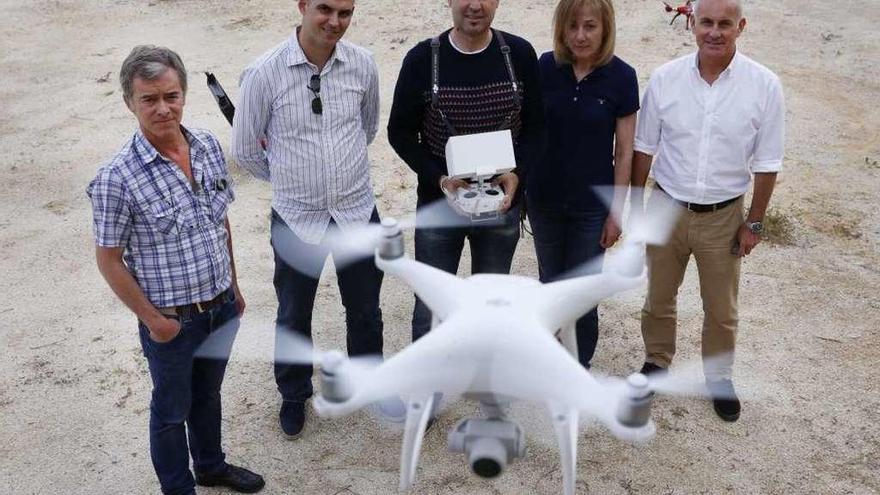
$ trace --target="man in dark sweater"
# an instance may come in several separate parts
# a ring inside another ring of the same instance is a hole
[[[450,135],[461,135],[509,129],[513,138],[516,168],[493,179],[506,193],[501,207],[502,221],[485,227],[418,229],[415,236],[415,259],[456,274],[465,239],[469,239],[472,259],[472,273],[508,273],[519,236],[520,189],[529,168],[541,154],[543,128],[543,112],[536,53],[530,43],[519,37],[490,28],[499,0],[448,0],[453,17],[453,28],[432,39],[419,43],[406,55],[397,81],[388,128],[389,141],[397,153],[418,176],[417,208],[454,194],[457,189],[468,185],[464,180],[448,177],[444,147]],[[426,334],[431,326],[431,312],[417,297],[413,318],[413,341]]]

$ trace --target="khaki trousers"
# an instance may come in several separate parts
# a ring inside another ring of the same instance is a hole
[[[681,207],[681,215],[667,244],[662,246],[648,246],[647,253],[649,282],[646,300],[642,311],[641,328],[646,350],[646,361],[667,368],[671,363],[676,349],[677,295],[692,253],[697,264],[704,317],[702,332],[702,354],[704,361],[704,373],[708,381],[731,377],[738,320],[738,293],[741,259],[731,253],[738,230],[744,221],[743,197],[716,212],[696,213]],[[652,194],[652,199],[666,193],[656,190]]]

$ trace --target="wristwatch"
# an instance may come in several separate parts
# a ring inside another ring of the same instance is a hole
[[[760,235],[764,229],[764,224],[760,221],[748,222],[748,221],[744,223],[750,231],[756,235]]]

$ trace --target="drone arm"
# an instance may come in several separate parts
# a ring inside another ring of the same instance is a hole
[[[472,381],[476,363],[463,362],[455,358],[459,355],[448,342],[456,334],[453,318],[387,360],[377,367],[357,377],[354,392],[348,399],[342,402],[331,402],[321,397],[315,398],[314,405],[319,414],[329,416],[339,416],[351,413],[369,404],[382,400],[395,397],[413,397],[421,395],[428,391],[456,396],[464,392]],[[440,328],[452,324],[451,328]]]
[[[466,293],[465,282],[456,276],[418,261],[405,257],[388,260],[377,255],[375,259],[378,267],[384,271],[400,278],[411,287],[416,294],[432,311],[442,321],[458,306],[458,302]]]
[[[574,321],[593,308],[597,306],[600,301],[618,292],[638,286],[643,280],[643,276],[633,277],[623,277],[608,273],[600,273],[546,284],[537,288],[536,300],[538,298],[539,318],[546,327],[554,330],[559,329]]]
[[[550,410],[560,452],[560,462],[563,478],[564,495],[574,495],[576,482],[577,442],[579,419],[578,409],[551,405]]]
[[[408,404],[407,414],[401,452],[400,467],[400,482],[399,487],[401,491],[409,489],[414,481],[422,442],[427,424],[433,411],[435,398],[434,394],[422,394],[411,397]]]

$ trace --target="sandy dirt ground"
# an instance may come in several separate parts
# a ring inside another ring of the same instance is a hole
[[[149,43],[169,45],[181,54],[192,76],[184,123],[213,130],[228,151],[230,131],[205,87],[203,71],[214,71],[235,99],[240,69],[289,34],[299,17],[292,0],[206,1],[136,0],[95,1],[0,0],[0,185],[0,283],[0,494],[102,494],[159,493],[146,444],[150,382],[132,318],[106,287],[94,264],[90,209],[84,190],[101,162],[109,158],[132,133],[136,121],[124,106],[116,79],[120,63],[134,44]],[[763,244],[743,264],[737,381],[756,397],[745,402],[741,421],[729,425],[717,419],[707,401],[663,398],[654,405],[658,436],[643,448],[623,444],[601,429],[584,428],[580,437],[578,492],[599,494],[782,493],[880,493],[880,372],[880,268],[880,109],[880,4],[875,0],[746,1],[748,26],[739,47],[781,75],[787,96],[787,162],[768,217],[776,244]],[[284,440],[277,425],[278,398],[271,373],[269,324],[275,311],[267,215],[270,197],[267,185],[249,178],[235,167],[238,198],[231,211],[240,281],[248,306],[240,343],[230,363],[224,387],[224,442],[231,461],[244,464],[266,476],[266,493],[379,494],[396,490],[400,432],[380,425],[363,412],[336,421],[312,416],[300,440]],[[415,177],[389,147],[384,131],[400,61],[410,46],[452,24],[444,0],[360,0],[347,39],[372,49],[380,66],[383,129],[369,150],[379,212],[398,215],[413,210]],[[525,408],[522,412],[531,428],[528,455],[493,482],[470,476],[462,458],[446,452],[445,430],[475,408],[465,403],[449,409],[427,437],[413,493],[560,493],[558,455],[546,424]],[[657,65],[696,48],[680,21],[671,28],[658,0],[618,0],[618,54],[637,69],[642,87]],[[628,374],[643,362],[638,320],[643,290],[614,297],[601,306],[601,339],[594,366],[605,373]],[[539,53],[549,49],[553,0],[502,0],[495,26],[530,39]],[[412,295],[400,282],[387,277],[382,298],[388,354],[408,344]],[[325,347],[343,347],[344,316],[330,268],[321,283],[315,316],[316,342]],[[693,265],[680,294],[680,360],[698,358],[701,312]],[[514,272],[536,276],[532,238],[520,241]]]

